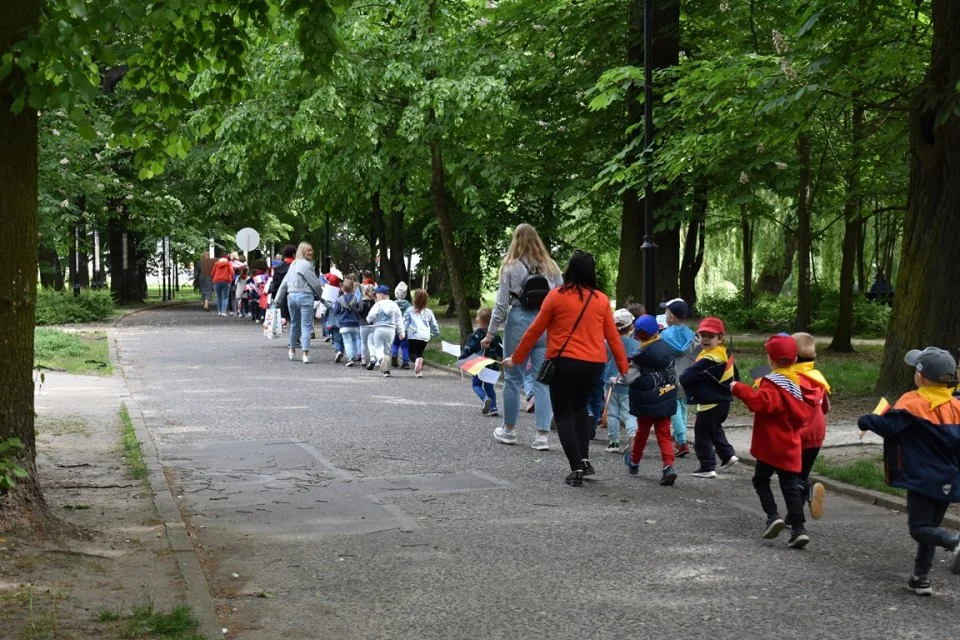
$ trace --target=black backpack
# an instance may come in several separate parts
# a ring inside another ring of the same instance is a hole
[[[540,271],[538,266],[533,270],[521,260],[520,261],[527,270],[527,274],[523,279],[520,292],[516,296],[520,304],[524,309],[531,310],[539,310],[546,296],[551,289],[550,284],[546,277]]]

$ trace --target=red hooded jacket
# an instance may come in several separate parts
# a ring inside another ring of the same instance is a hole
[[[780,373],[774,372],[762,378],[758,388],[754,389],[743,383],[734,384],[731,393],[741,399],[754,416],[750,453],[758,460],[785,471],[799,473],[802,467],[801,446],[801,431],[810,419],[813,412],[818,411],[823,390],[808,387],[802,377],[800,385]]]

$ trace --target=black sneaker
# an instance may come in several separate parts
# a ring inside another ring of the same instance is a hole
[[[403,370],[409,370],[410,368],[410,363],[407,361],[406,361],[402,363],[400,367]]]
[[[391,356],[391,365],[393,368],[397,368],[401,365],[400,364],[398,356]]]
[[[916,595],[925,596],[931,596],[933,593],[932,585],[928,577],[914,577],[909,578],[908,584],[908,588],[913,591]]]
[[[672,466],[668,465],[662,469],[662,477],[660,481],[660,485],[665,486],[672,486],[675,482],[677,478],[677,474]]]
[[[787,545],[789,548],[802,549],[809,543],[809,537],[804,529],[797,530],[793,530],[790,535]]]
[[[335,363],[339,363],[343,360],[343,356],[344,357],[342,352],[338,351],[335,356]]]
[[[767,519],[766,527],[762,537],[765,539],[773,539],[777,538],[786,525],[784,520],[778,516]]]
[[[583,475],[584,477],[588,476],[592,476],[596,474],[596,472],[590,461],[584,458],[583,463]]]
[[[567,484],[574,487],[583,487],[584,473],[581,469],[576,471],[573,471],[566,477],[565,482]]]

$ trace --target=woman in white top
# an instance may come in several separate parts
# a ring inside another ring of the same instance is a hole
[[[552,290],[562,284],[561,270],[549,254],[535,229],[524,222],[516,227],[499,272],[499,287],[487,334],[481,344],[486,349],[504,321],[504,357],[510,357],[537,314],[539,309],[523,307],[519,299],[524,281],[530,273],[541,273]],[[505,371],[503,410],[503,424],[494,431],[494,439],[505,444],[517,444],[516,430],[525,370],[528,364],[534,372],[538,371],[546,355],[546,336],[542,335],[525,362]],[[548,386],[534,381],[533,388],[537,432],[531,446],[538,450],[548,450],[548,436],[553,415]]]

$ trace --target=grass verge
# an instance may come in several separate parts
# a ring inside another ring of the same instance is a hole
[[[814,471],[826,477],[867,489],[881,492],[902,497],[907,494],[904,490],[888,486],[886,482],[882,457],[874,457],[846,462],[836,462],[820,457],[814,465]]]
[[[148,475],[148,470],[143,458],[143,454],[140,441],[137,437],[127,408],[125,404],[121,404],[119,415],[121,422],[121,440],[124,453],[124,458],[130,469],[130,473],[133,478],[146,484],[146,480]]]
[[[432,339],[428,344],[424,352],[424,359],[430,363],[446,366],[454,366],[457,358],[442,351],[441,341],[444,341],[459,345],[460,341],[459,330],[457,326],[446,325],[440,324],[440,330],[441,336],[437,339]]]
[[[92,375],[112,375],[113,371],[109,356],[109,349],[106,333],[102,331],[88,332],[68,332],[51,328],[36,328],[35,333],[35,367],[63,370],[69,373]]]
[[[176,606],[168,613],[155,611],[151,601],[134,608],[130,617],[122,616],[119,612],[105,609],[99,611],[97,618],[100,622],[113,623],[121,623],[119,631],[120,637],[126,639],[159,638],[170,640],[206,640],[197,631],[199,623],[188,606]]]

